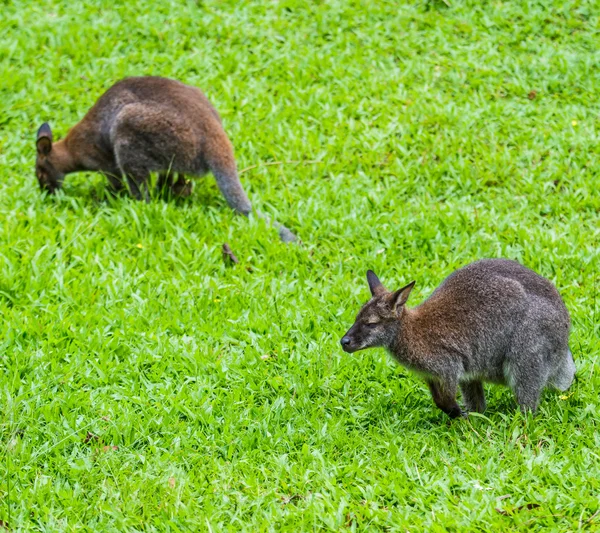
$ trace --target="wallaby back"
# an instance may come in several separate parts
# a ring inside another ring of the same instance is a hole
[[[454,417],[461,413],[454,397],[459,383],[468,409],[481,411],[485,406],[481,380],[507,384],[514,389],[519,403],[523,408],[536,409],[541,391],[548,381],[563,388],[572,382],[574,366],[568,346],[570,320],[568,312],[558,292],[549,281],[516,262],[503,259],[487,259],[475,262],[453,273],[420,305],[412,309],[399,305],[397,293],[390,293],[370,277],[369,283],[374,296],[361,310],[354,325],[342,340],[343,349],[350,352],[374,346],[383,346],[402,364],[425,375],[436,404]],[[405,293],[403,303],[409,297]]]

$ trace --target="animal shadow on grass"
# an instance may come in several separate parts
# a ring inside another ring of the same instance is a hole
[[[110,205],[115,206],[127,198],[134,199],[126,187],[116,190],[112,188],[105,177],[97,173],[73,175],[68,182],[64,185],[64,196],[75,197],[87,204],[95,206]],[[187,178],[190,188],[183,195],[174,193],[167,187],[161,187],[158,182],[160,177],[152,174],[150,192],[151,202],[172,202],[178,205],[196,205],[208,207],[213,206],[220,210],[226,211],[230,210],[226,203],[220,196],[216,184],[211,184],[209,179],[202,178],[191,180]],[[47,195],[48,200],[52,200],[52,195]]]
[[[398,386],[393,389],[392,393],[386,392],[376,392],[371,398],[370,409],[353,424],[354,429],[363,429],[393,427],[400,425],[404,428],[408,425],[412,426],[412,433],[419,433],[428,430],[432,427],[438,427],[442,424],[450,425],[464,423],[462,418],[450,419],[442,412],[437,409],[425,385],[410,385],[410,377],[400,377]],[[501,415],[511,418],[520,411],[513,393],[510,389],[491,385],[484,388],[488,399],[487,408],[483,414],[486,418],[494,419]],[[564,393],[553,389],[545,389],[541,397],[540,406],[556,404]],[[458,399],[459,404],[465,404],[459,394]]]
[[[49,202],[54,201],[63,204],[63,199],[69,198],[73,199],[82,207],[90,208],[95,212],[107,206],[118,208],[123,205],[124,200],[135,201],[127,189],[114,190],[105,178],[100,173],[80,174],[72,176],[62,190],[52,195],[45,195],[44,200]],[[165,187],[161,188],[157,186],[158,176],[151,175],[150,199],[151,203],[171,203],[176,206],[195,206],[202,212],[206,213],[210,210],[214,210],[219,213],[231,213],[235,214],[220,193],[215,182],[211,183],[210,178],[201,177],[196,179],[187,180],[191,186],[189,194],[181,195],[175,194]],[[281,238],[281,225],[272,217],[255,210],[252,215],[264,220],[269,227],[278,228]],[[64,204],[76,208],[69,202],[64,202]],[[294,236],[287,229],[288,234]]]
[[[53,194],[43,194],[42,202],[55,202],[68,209],[89,208],[94,212],[101,210],[105,207],[119,208],[125,199],[135,200],[126,187],[115,190],[104,175],[96,172],[74,174],[62,188]],[[185,178],[183,195],[172,192],[166,187],[160,187],[159,181],[161,177],[155,174],[151,174],[149,184],[150,201],[154,204],[162,202],[171,203],[177,206],[197,206],[200,212],[206,213],[213,210],[223,214],[232,212],[231,208],[219,192],[216,182],[211,181],[210,177]],[[297,237],[285,226],[272,216],[258,210],[253,210],[252,215],[265,221],[266,225],[279,233],[279,238],[286,243],[297,241]]]
[[[498,414],[503,414],[511,417],[520,410],[513,392],[508,388],[493,384],[491,385],[484,385],[486,401],[486,408],[482,415],[488,418],[491,418]],[[461,395],[458,398],[459,404],[464,405],[464,400]]]
[[[490,419],[500,415],[508,417],[512,417],[520,410],[513,391],[505,387],[491,385],[485,388],[485,393],[488,400],[487,407],[483,415]],[[565,400],[570,398],[571,405],[575,405],[577,396],[575,387],[577,382],[576,376],[572,386],[568,391],[561,391],[552,387],[545,388],[540,395],[539,409],[532,419],[544,419],[544,415],[540,414],[540,410],[547,410],[550,416],[559,416],[559,405]]]

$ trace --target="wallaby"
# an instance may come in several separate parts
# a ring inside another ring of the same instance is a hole
[[[200,90],[177,81],[159,77],[130,77],[117,82],[102,95],[81,121],[70,130],[65,138],[54,143],[50,127],[46,122],[38,129],[36,173],[41,189],[52,193],[61,188],[65,175],[76,171],[99,171],[106,176],[114,190],[123,189],[125,180],[133,197],[149,201],[148,180],[151,172],[159,173],[158,188],[168,187],[174,195],[186,196],[191,193],[191,183],[186,182],[185,175],[202,176],[210,170],[215,177],[219,188],[231,208],[247,216],[252,210],[251,204],[239,180],[232,146],[223,128],[219,114]],[[295,237],[285,226],[279,226],[280,238],[285,242],[294,241]]]
[[[373,297],[361,309],[354,324],[340,341],[344,351],[349,353],[372,347],[384,347],[404,366],[424,377],[436,405],[451,417],[466,416],[456,401],[457,386],[460,387],[467,411],[483,412],[486,406],[482,381],[511,386],[522,410],[535,412],[543,388],[549,383],[561,390],[566,390],[572,383],[576,369],[568,344],[570,325],[569,313],[558,292],[551,282],[515,261],[503,259],[482,259],[453,272],[420,306],[410,309],[405,306],[415,281],[394,292],[387,291],[373,271],[367,271],[367,279]]]

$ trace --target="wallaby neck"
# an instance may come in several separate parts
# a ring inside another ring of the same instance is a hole
[[[76,158],[68,146],[67,139],[63,139],[56,142],[52,145],[52,162],[55,168],[62,173],[66,174],[80,170],[80,166]]]
[[[113,167],[112,157],[103,152],[100,147],[100,142],[97,134],[94,130],[87,127],[87,124],[80,122],[71,129],[65,138],[57,142],[53,146],[53,150],[58,149],[57,153],[64,169],[64,173],[83,171],[112,171]]]
[[[402,312],[402,316],[398,323],[398,327],[388,349],[392,355],[402,363],[412,367],[419,363],[415,355],[415,343],[416,339],[413,338],[414,326],[417,319],[417,311],[413,309],[409,309],[405,307]]]

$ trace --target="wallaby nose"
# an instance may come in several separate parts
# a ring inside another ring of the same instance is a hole
[[[344,336],[340,341],[343,348],[345,348],[349,346],[351,342],[351,340],[348,336]]]

